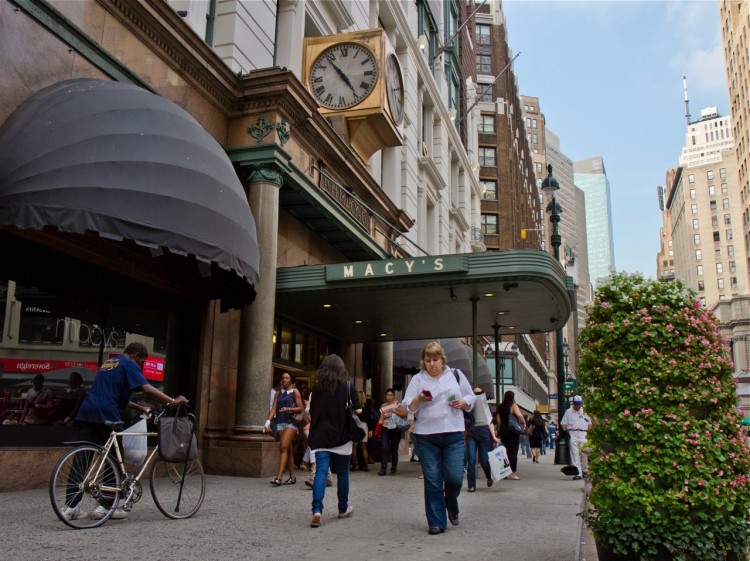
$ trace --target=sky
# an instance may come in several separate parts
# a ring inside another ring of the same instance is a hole
[[[661,220],[656,187],[664,184],[667,169],[676,166],[685,141],[686,123],[682,75],[687,77],[691,121],[699,118],[701,109],[715,106],[721,115],[730,116],[718,2],[714,0],[642,1],[504,0],[503,7],[507,23],[509,44],[514,54],[521,53],[513,65],[521,94],[537,97],[548,128],[560,137],[561,151],[573,161],[602,155],[610,186],[616,269],[655,278]]]

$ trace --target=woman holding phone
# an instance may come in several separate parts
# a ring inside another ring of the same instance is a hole
[[[456,527],[459,523],[458,497],[463,483],[464,449],[464,423],[463,410],[471,410],[476,400],[472,387],[462,372],[448,367],[444,350],[438,342],[431,342],[424,347],[421,354],[420,372],[413,377],[406,391],[402,402],[410,412],[415,413],[416,420],[413,438],[417,440],[424,478],[424,496],[426,516],[430,535],[445,533],[448,520]]]

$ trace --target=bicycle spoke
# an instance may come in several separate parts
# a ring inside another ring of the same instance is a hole
[[[151,491],[156,506],[167,517],[177,519],[191,517],[197,512],[202,504],[205,493],[205,475],[199,461],[177,462],[175,463],[157,459],[152,466],[150,481]]]
[[[56,515],[69,526],[78,529],[96,527],[107,521],[113,512],[119,498],[120,474],[116,465],[110,457],[103,456],[102,452],[94,446],[85,445],[70,450],[62,456],[53,470],[49,486],[50,499]],[[112,490],[106,491],[102,489],[103,485]]]

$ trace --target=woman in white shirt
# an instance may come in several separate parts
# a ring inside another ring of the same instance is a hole
[[[421,356],[421,371],[412,378],[402,402],[417,417],[413,437],[418,440],[419,453],[424,479],[425,509],[430,535],[445,533],[448,520],[455,526],[459,524],[458,498],[463,482],[464,448],[464,421],[463,410],[471,410],[476,399],[469,382],[460,370],[453,370],[448,367],[444,350],[438,342],[430,342],[423,348]]]

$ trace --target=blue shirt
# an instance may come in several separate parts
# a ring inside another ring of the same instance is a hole
[[[92,386],[83,401],[76,416],[77,421],[96,423],[102,423],[106,421],[121,422],[121,411],[127,408],[133,391],[148,383],[137,363],[123,354],[106,361],[96,375]]]

